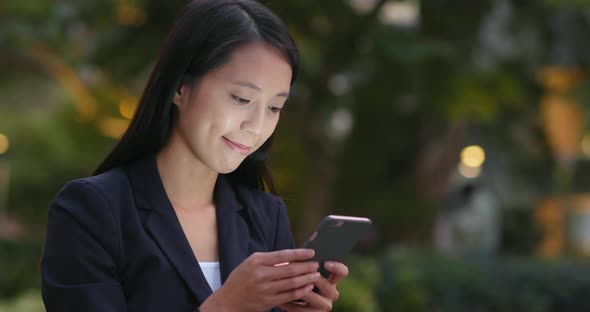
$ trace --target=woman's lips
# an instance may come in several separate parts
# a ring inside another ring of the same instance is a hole
[[[250,148],[240,144],[234,142],[224,137],[223,138],[227,145],[235,151],[243,155],[247,155],[249,152]]]

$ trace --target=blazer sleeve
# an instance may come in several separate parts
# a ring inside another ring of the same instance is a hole
[[[276,228],[275,239],[273,249],[274,250],[291,249],[296,248],[295,243],[289,221],[286,209],[284,202],[280,199],[278,199],[278,208],[276,224]]]
[[[104,311],[121,312],[126,311],[126,301],[122,287],[117,278],[116,260],[119,255],[120,234],[115,225],[114,218],[107,201],[88,181],[77,180],[67,184],[57,195],[49,207],[47,230],[41,260],[42,296],[47,312],[90,311]]]

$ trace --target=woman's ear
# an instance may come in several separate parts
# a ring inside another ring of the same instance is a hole
[[[173,98],[173,103],[178,107],[182,106],[185,104],[188,99],[188,89],[187,85],[184,83],[177,88]]]

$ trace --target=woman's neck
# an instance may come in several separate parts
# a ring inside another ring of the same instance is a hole
[[[158,171],[167,194],[174,208],[188,212],[203,208],[210,208],[213,204],[213,193],[218,173],[211,170],[196,157],[178,136],[173,134],[168,143],[156,156]]]

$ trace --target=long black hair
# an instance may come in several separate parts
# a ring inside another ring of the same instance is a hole
[[[253,0],[193,0],[184,9],[177,18],[169,34],[139,102],[138,108],[123,136],[94,172],[96,175],[141,158],[150,153],[157,153],[168,141],[178,111],[172,101],[174,94],[181,84],[197,82],[203,75],[227,62],[232,51],[249,42],[262,41],[279,49],[284,54],[292,69],[291,85],[296,78],[299,60],[296,46],[285,25],[276,15],[263,5]],[[232,182],[241,184],[276,193],[268,158],[274,134],[256,151],[247,157],[236,170],[228,174]]]

